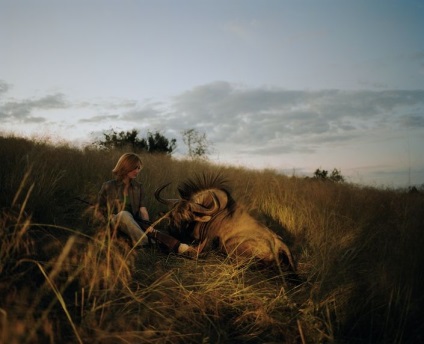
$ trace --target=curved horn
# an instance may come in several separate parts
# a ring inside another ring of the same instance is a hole
[[[164,188],[165,188],[172,183],[167,183],[157,188],[154,193],[155,198],[161,203],[170,206],[172,206],[180,200],[178,199],[163,199],[160,195],[160,194]]]
[[[212,194],[213,203],[213,207],[211,208],[204,207],[203,205],[196,203],[190,203],[190,207],[193,212],[196,212],[205,215],[211,215],[213,214],[219,209],[220,205],[218,200],[216,196],[213,192],[210,192],[211,196]]]

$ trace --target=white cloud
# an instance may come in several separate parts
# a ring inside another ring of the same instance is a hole
[[[0,118],[8,122],[18,121],[19,122],[36,122],[38,123],[46,120],[41,116],[33,116],[33,110],[65,109],[70,105],[66,101],[64,95],[58,92],[57,94],[47,95],[43,97],[34,99],[12,100],[8,100],[0,103]]]
[[[282,152],[293,141],[298,142],[300,151],[313,151],[313,147],[309,142],[334,145],[359,138],[363,135],[372,135],[372,130],[387,128],[391,130],[398,128],[400,123],[403,128],[420,125],[424,118],[424,91],[417,90],[407,91],[345,91],[333,90],[311,91],[296,91],[271,88],[245,88],[225,82],[217,82],[199,86],[176,97],[173,105],[176,113],[185,114],[173,124],[178,126],[193,127],[206,131],[208,136],[212,141],[226,143],[235,142],[249,146],[250,153],[255,150],[254,146],[260,147],[257,151],[261,154],[268,149],[273,152],[280,144]],[[416,115],[412,116],[408,115],[411,109],[417,109]]]
[[[80,119],[78,122],[81,123],[92,123],[96,124],[101,123],[107,121],[114,121],[119,120],[120,115],[96,115],[98,116],[94,116],[87,118]]]

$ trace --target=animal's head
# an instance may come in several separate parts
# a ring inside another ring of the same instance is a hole
[[[209,222],[216,210],[219,205],[215,202],[211,208],[205,207],[201,204],[196,203],[192,201],[181,199],[173,205],[172,209],[167,213],[167,217],[170,222],[170,227],[182,230],[186,228],[193,222]]]
[[[169,220],[171,228],[181,231],[185,231],[191,225],[196,222],[208,222],[218,213],[234,203],[227,190],[222,187],[223,183],[223,179],[216,176],[210,177],[203,175],[194,179],[188,180],[180,185],[178,189],[180,196],[178,199],[166,199],[161,196],[161,192],[170,184],[168,183],[158,188],[155,192],[155,198],[160,202],[169,206],[172,209],[164,216]]]
[[[200,222],[204,223],[210,221],[219,206],[215,198],[211,197],[214,200],[211,207],[206,207],[190,200],[180,199],[175,200],[169,199],[164,199],[160,197],[160,192],[166,185],[155,191],[155,196],[158,201],[172,207],[159,221],[163,219],[167,219],[169,223],[168,231],[175,237],[184,242],[190,242],[194,239],[198,239],[198,235],[194,234],[196,224]]]

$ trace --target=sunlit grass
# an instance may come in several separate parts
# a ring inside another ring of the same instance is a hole
[[[142,155],[144,166],[140,178],[148,194],[149,210],[153,219],[165,208],[154,200],[153,190],[161,184],[172,182],[166,193],[172,197],[177,196],[177,184],[189,176],[205,171],[220,171],[226,176],[235,198],[244,203],[255,216],[283,237],[292,249],[299,264],[298,279],[293,280],[276,269],[261,269],[252,263],[241,264],[213,252],[197,261],[163,253],[156,247],[136,251],[110,228],[93,222],[92,208],[76,198],[94,202],[102,182],[111,178],[111,170],[122,151],[102,152],[90,149],[81,150],[11,137],[0,137],[0,188],[0,343],[214,343],[249,342],[320,343],[324,342],[411,343],[422,341],[423,325],[423,279],[419,277],[424,266],[423,196],[399,190],[382,190],[280,175],[272,171],[254,171],[228,166],[217,166],[203,161],[175,160],[165,156]]]

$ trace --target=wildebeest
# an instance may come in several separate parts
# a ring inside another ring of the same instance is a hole
[[[155,198],[160,202],[173,207],[159,220],[168,219],[170,226],[170,233],[185,242],[196,241],[200,252],[205,252],[215,248],[231,257],[235,257],[239,259],[255,259],[267,265],[274,263],[286,270],[296,271],[296,267],[293,257],[289,249],[280,236],[264,225],[260,223],[248,213],[245,207],[234,200],[230,193],[225,180],[221,174],[201,174],[178,185],[179,199],[163,199],[160,194],[168,184],[159,187],[155,192]]]

